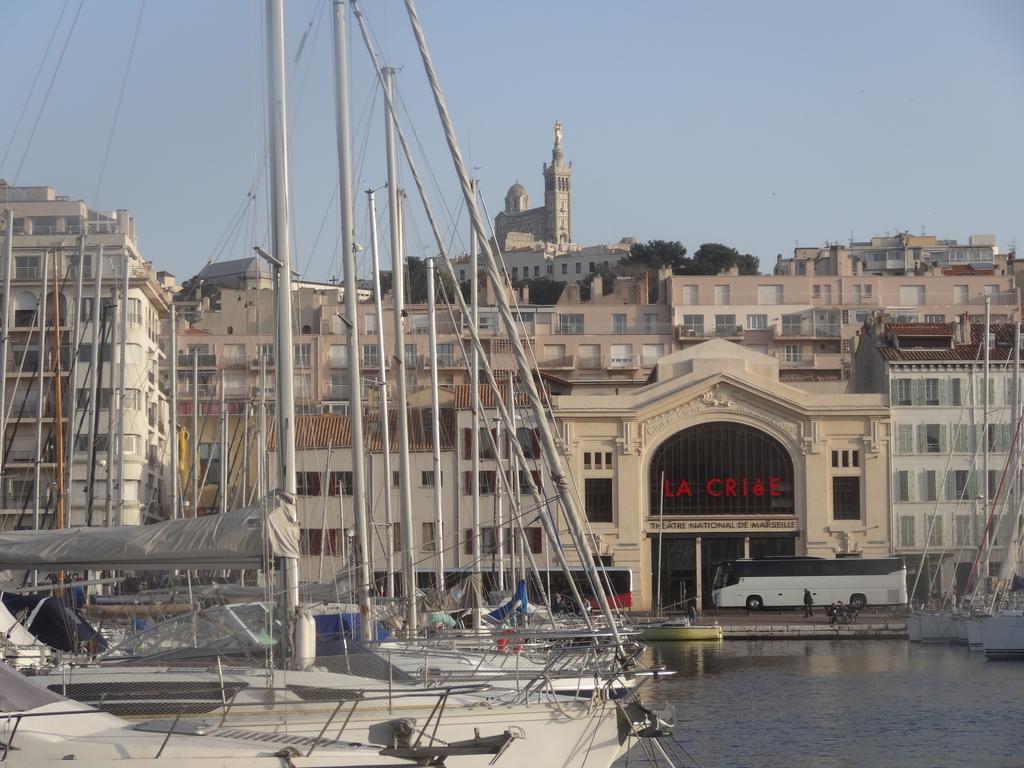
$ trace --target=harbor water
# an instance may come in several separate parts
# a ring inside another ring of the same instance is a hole
[[[676,736],[693,760],[686,765],[721,768],[833,768],[853,766],[876,768],[1007,768],[1024,766],[1024,663],[986,661],[983,655],[958,646],[913,644],[895,640],[864,640],[752,641],[735,640],[718,643],[651,643],[647,661],[663,663],[678,674],[646,685],[644,699],[673,702],[676,710]],[[634,750],[619,766],[648,764],[642,754]]]

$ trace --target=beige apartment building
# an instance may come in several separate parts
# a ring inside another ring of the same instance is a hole
[[[9,343],[4,406],[9,416],[3,437],[0,528],[54,527],[56,516],[57,429],[62,431],[65,475],[64,525],[135,524],[166,517],[170,506],[163,482],[168,469],[168,404],[157,377],[164,355],[160,346],[160,323],[168,315],[168,300],[151,263],[145,261],[136,245],[134,220],[127,209],[109,213],[91,210],[82,201],[60,196],[51,187],[11,187],[0,180],[0,208],[13,210],[13,260],[7,328]],[[98,252],[103,246],[102,281],[97,295]],[[91,373],[98,358],[97,398],[93,398]],[[75,317],[75,299],[80,271],[82,286],[80,310]],[[125,328],[124,346],[111,342]],[[94,349],[93,330],[99,330],[100,349]],[[60,385],[60,418],[58,422],[57,381]],[[122,366],[126,391],[119,392]],[[128,279],[127,296],[122,296],[126,271]],[[45,323],[38,322],[45,302]],[[60,354],[56,354],[58,331]]]
[[[931,274],[962,270],[1002,275],[1010,271],[1007,255],[1000,253],[994,235],[971,235],[966,245],[952,239],[941,239],[933,235],[914,235],[906,232],[888,236],[876,236],[864,242],[851,241],[847,246],[834,243],[823,246],[796,247],[792,258],[785,259],[779,254],[774,271],[776,275],[798,275],[841,276]]]

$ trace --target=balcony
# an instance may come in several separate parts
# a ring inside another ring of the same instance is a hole
[[[217,356],[213,354],[196,354],[198,367],[203,368],[218,368]],[[193,353],[178,353],[177,365],[179,370],[192,368],[193,363]]]
[[[348,385],[332,385],[328,387],[326,394],[326,399],[331,400],[345,401],[349,400],[351,391]]]
[[[347,356],[337,356],[331,355],[329,358],[329,367],[333,369],[348,369],[348,360]]]
[[[797,356],[789,355],[779,352],[772,353],[779,361],[780,368],[785,369],[841,370],[845,363],[844,355],[840,354],[819,353],[808,353]]]
[[[463,368],[464,364],[460,360],[461,356],[457,356],[453,354],[438,354],[437,359],[438,369],[448,369]],[[431,359],[429,355],[423,355],[419,357],[420,367],[425,370],[430,370],[431,366]]]
[[[597,335],[606,333],[617,336],[628,335],[642,336],[657,335],[671,335],[673,332],[673,324],[669,322],[643,322],[631,325],[623,324],[613,324],[610,331],[596,331]],[[596,332],[591,332],[593,336]]]
[[[706,329],[702,327],[680,326],[676,326],[677,337],[677,341],[684,343],[687,342],[699,342],[711,338],[741,339],[743,335],[743,325],[720,325],[710,329]]]
[[[798,323],[785,323],[774,325],[774,332],[775,338],[784,339],[813,338],[823,338],[836,339],[840,338],[842,325],[837,323],[815,323],[808,319]]]
[[[606,370],[613,371],[633,371],[638,370],[641,366],[641,362],[640,355],[632,354],[626,355],[609,355],[604,358],[604,366]]]
[[[539,368],[545,370],[571,370],[575,368],[575,358],[571,355],[562,355],[560,356],[550,356],[538,361]]]
[[[247,367],[248,363],[248,359],[243,355],[224,355],[222,358],[222,366],[226,369],[243,369]]]

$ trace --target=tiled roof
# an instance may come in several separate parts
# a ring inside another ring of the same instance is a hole
[[[951,361],[968,362],[979,361],[983,359],[984,324],[977,322],[971,322],[971,342],[964,344],[954,344],[950,347],[930,348],[897,348],[888,342],[879,347],[879,352],[884,360],[896,362],[938,362]],[[903,324],[887,324],[885,329],[900,337],[909,338],[928,336],[948,336],[952,341],[955,331],[955,323],[950,325],[922,323],[917,324],[905,323]],[[995,339],[995,343],[989,350],[990,361],[1004,361],[1011,358],[1016,325],[1010,323],[992,323],[991,332]],[[946,333],[917,332],[917,327],[930,328],[946,328]]]
[[[885,327],[886,331],[897,336],[952,336],[953,332],[951,325],[944,323],[887,323]]]
[[[453,387],[455,408],[462,410],[470,408],[471,404],[472,389],[471,385],[456,385]],[[495,408],[494,392],[488,384],[481,384],[479,388],[481,408]],[[529,406],[529,401],[525,392],[517,391],[515,397],[517,407]],[[507,403],[507,384],[499,383],[499,389],[503,401]]]
[[[296,417],[296,450],[314,450],[330,448],[351,448],[350,417],[330,414]],[[424,409],[413,409],[408,412],[410,452],[428,452],[432,450],[432,443],[428,421],[428,412]],[[364,444],[369,453],[381,452],[382,440],[379,417],[370,414],[364,422]],[[450,450],[454,444],[455,414],[450,410],[441,410],[441,450]],[[397,411],[389,411],[389,434],[392,451],[397,451]],[[268,450],[276,450],[276,425],[272,423],[269,430]]]

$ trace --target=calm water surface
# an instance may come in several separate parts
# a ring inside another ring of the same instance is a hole
[[[677,716],[676,735],[697,764],[706,768],[831,768],[850,766],[909,768],[1004,768],[1024,766],[1024,662],[986,662],[983,655],[952,646],[910,644],[902,641],[818,641],[729,641],[717,644],[651,643],[647,660],[660,661],[678,672],[676,677],[655,681],[645,687],[645,699],[673,702]],[[632,752],[627,765],[646,765],[640,754]]]

